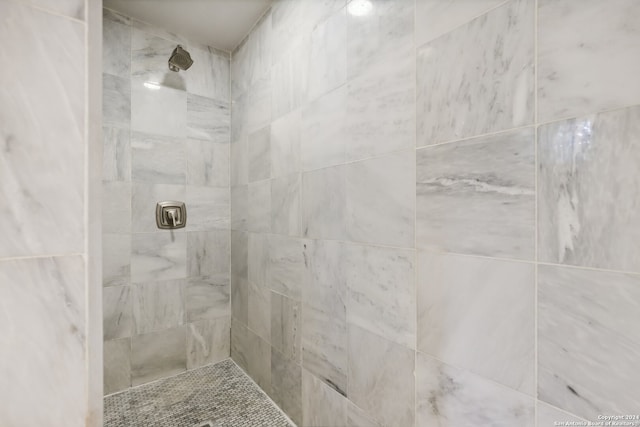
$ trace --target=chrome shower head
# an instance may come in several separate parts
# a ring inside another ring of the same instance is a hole
[[[191,67],[194,61],[191,58],[189,52],[183,49],[181,45],[177,45],[177,46],[173,51],[168,61],[168,65],[170,70],[176,72],[180,70],[186,70]]]

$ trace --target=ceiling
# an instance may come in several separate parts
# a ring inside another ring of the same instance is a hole
[[[271,0],[104,0],[104,6],[126,15],[181,35],[191,40],[231,52],[239,44],[255,23],[270,5]]]

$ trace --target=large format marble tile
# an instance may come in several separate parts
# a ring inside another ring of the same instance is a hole
[[[416,2],[416,45],[418,47],[427,42],[433,40],[450,32],[476,18],[499,5],[506,2],[508,0],[460,0],[454,1],[432,0],[421,0]]]
[[[0,122],[0,200],[4,213],[0,226],[0,257],[17,257],[48,254],[81,253],[84,247],[83,222],[76,220],[83,217],[84,195],[84,133],[85,71],[84,24],[47,14],[14,2],[1,2],[0,7],[0,38],[3,42],[0,51],[0,59],[4,65],[0,81]]]
[[[227,317],[231,314],[230,297],[230,288],[228,280],[221,281],[220,279],[205,277],[193,277],[188,279],[184,284],[184,302],[186,318],[187,322],[192,322],[214,318]]]
[[[248,258],[247,262],[248,274],[248,280],[258,285],[267,287],[267,277],[269,265],[269,248],[268,235],[257,233],[249,233],[248,238]]]
[[[347,27],[346,10],[342,9],[317,26],[311,34],[308,57],[309,61],[308,70],[307,93],[308,99],[312,100],[332,90],[345,83],[347,78]]]
[[[131,60],[131,26],[128,18],[108,9],[103,9],[103,14],[102,69],[103,73],[109,74],[125,78],[130,78]]]
[[[188,216],[186,229],[190,231],[210,231],[218,229],[229,229],[230,223],[230,187],[223,187],[186,186],[186,201]]]
[[[103,317],[103,335],[105,340],[131,337],[135,326],[134,323],[132,308],[132,299],[130,286],[115,286],[113,287],[107,287],[103,289],[102,305]]]
[[[346,245],[345,267],[347,276],[348,293],[347,312],[347,321],[352,324],[400,344],[408,348],[415,348],[416,334],[415,255],[415,251],[370,246]]]
[[[193,369],[224,360],[230,356],[230,317],[222,317],[222,318],[203,320],[188,324],[187,329],[186,345],[187,351],[187,369]]]
[[[166,280],[177,279],[187,277],[187,269],[186,254],[187,238],[185,233],[166,232],[158,233],[134,234],[132,237],[132,251],[131,268],[132,282],[137,283],[149,282],[159,280]]]
[[[186,149],[184,140],[163,136],[142,133],[134,131],[131,135],[132,180],[139,182],[147,182],[155,184],[185,184],[186,180]]]
[[[271,15],[268,11],[255,25],[251,32],[232,53],[231,70],[231,90],[232,100],[243,94],[254,82],[265,75],[266,70],[269,70],[271,63],[270,49],[271,37]]]
[[[228,281],[230,257],[230,235],[228,230],[216,230],[209,232],[188,232],[187,237],[187,272],[190,277],[201,276],[207,276],[225,281]]]
[[[425,252],[419,254],[418,281],[418,349],[446,363],[463,368],[519,391],[534,396],[535,325],[534,321],[535,301],[535,268],[533,264]]]
[[[191,94],[187,94],[187,136],[191,139],[205,140],[213,143],[228,144],[230,141],[230,109],[228,101],[219,101]]]
[[[365,411],[355,405],[350,401],[348,401],[347,406],[347,420],[346,427],[382,427],[382,425],[377,422],[370,417]]]
[[[302,315],[302,333],[303,367],[343,395],[347,396],[347,336],[346,313],[346,277],[343,259],[345,251],[343,243],[330,241],[318,241],[313,244],[308,252],[308,261],[307,276],[304,281],[303,297],[304,309]]]
[[[640,276],[553,266],[540,266],[538,276],[538,395],[540,399],[581,417],[596,421],[598,414],[632,414],[637,410],[640,393],[640,376],[637,370],[637,356],[640,352],[639,328],[640,320]]]
[[[156,282],[141,284],[136,284],[132,285],[133,314],[136,332],[142,334],[156,331],[178,326],[183,324],[185,319],[183,284],[183,280],[174,280],[170,281]]]
[[[277,62],[275,62],[271,68],[272,90],[272,115],[274,119],[282,116],[290,112],[303,105],[307,98],[307,87],[309,60],[309,37],[303,37],[301,38],[297,37],[293,41],[297,43],[295,47],[289,52],[283,54]]]
[[[186,181],[188,185],[205,186],[230,186],[230,144],[223,144],[211,143],[210,141],[196,140],[189,139],[186,143]]]
[[[86,290],[84,261],[82,256],[24,259],[0,262],[0,316],[3,324],[0,339],[2,358],[0,373],[2,377],[0,426],[21,426],[26,422],[55,427],[80,426],[85,424],[86,406],[78,403],[86,400],[85,391],[87,378],[86,365],[86,311],[85,306]],[[0,11],[6,12],[5,3],[0,3]]]
[[[230,62],[229,53],[218,51],[213,48],[205,46],[197,46],[192,43],[188,43],[188,49],[195,62],[185,75],[187,92],[222,101],[228,102],[230,98],[229,77],[230,79]]]
[[[133,131],[179,138],[184,138],[187,134],[187,94],[182,90],[156,83],[150,83],[143,78],[136,77],[131,80],[131,127]]]
[[[470,427],[489,425],[497,427],[534,427],[534,402],[532,398],[496,384],[462,370],[449,366],[421,353],[417,353],[416,374],[416,409],[416,422],[417,426]]]
[[[230,214],[231,230],[248,231],[248,185],[242,185],[244,186],[231,187],[231,210]]]
[[[268,262],[268,284],[269,288],[281,294],[293,299],[300,300],[302,296],[302,289],[305,278],[307,263],[307,255],[310,250],[311,241],[276,235],[269,235]]]
[[[461,253],[527,259],[534,259],[535,235],[535,173],[534,130],[530,128],[417,150],[417,184],[416,243],[418,247]]]
[[[248,234],[243,232],[231,231],[231,279],[230,283],[231,291],[231,309],[232,317],[246,325],[248,322]]]
[[[29,3],[53,12],[72,18],[80,20],[85,20],[85,2],[81,0],[64,0],[53,2],[46,0],[21,0],[25,3]]]
[[[102,179],[105,181],[130,181],[131,177],[131,154],[130,129],[127,127],[123,128],[119,127],[103,126],[103,160]]]
[[[129,78],[119,77],[108,74],[103,74],[103,100],[102,119],[104,125],[123,127],[128,128],[131,122],[131,116],[132,112],[131,103],[131,82]]]
[[[131,348],[130,337],[121,339],[105,341],[103,349],[104,372],[103,374],[104,394],[106,395],[127,389],[131,386],[131,365],[130,356]]]
[[[417,72],[417,145],[422,146],[484,134],[532,124],[534,119],[534,2],[530,0],[514,0],[503,5],[441,37],[426,44],[418,51]]]
[[[584,421],[574,416],[568,414],[560,410],[542,402],[538,401],[536,406],[537,416],[537,422],[536,427],[552,427],[560,425],[556,423],[564,423],[564,425],[572,425],[568,422],[576,423]],[[581,424],[572,424],[576,426]]]
[[[186,370],[186,326],[180,326],[178,327],[164,330],[147,334],[134,336],[131,343],[132,348],[131,361],[132,383],[134,386],[146,383],[157,379],[169,377],[177,374]]]
[[[305,173],[302,176],[302,234],[306,237],[330,239],[344,239],[346,235],[345,217],[346,213],[346,166],[338,166]]]
[[[637,172],[640,165],[640,148],[637,143],[637,136],[640,131],[640,108],[635,107],[542,126],[538,132],[538,152],[539,170],[538,177],[539,257],[543,261],[592,267],[640,272],[640,225],[638,221],[637,208],[640,198],[637,189],[640,184],[640,176]]]
[[[269,179],[249,184],[248,189],[248,205],[247,230],[254,232],[269,232],[271,227],[271,185]]]
[[[170,86],[179,87],[184,91],[186,86],[185,79],[186,73],[176,73],[169,70],[167,63],[168,59],[177,43],[176,40],[170,40],[171,36],[158,27],[149,25],[138,21],[133,21],[132,25],[131,44],[131,74],[134,79],[157,83],[165,83]]]
[[[346,165],[346,232],[348,240],[404,247],[414,247],[415,211],[415,151],[411,150]],[[302,197],[307,198],[307,192]]]
[[[271,342],[271,291],[263,284],[256,283],[250,280],[248,288],[248,327],[267,343]]]
[[[131,236],[128,234],[102,234],[102,268],[103,286],[116,286],[129,284],[131,276],[130,272],[131,258]]]
[[[357,327],[349,324],[349,367],[348,371],[349,385],[348,396],[351,401],[364,410],[381,423],[387,426],[402,427],[414,425],[415,413],[415,387],[414,368],[415,352]]]
[[[306,370],[302,369],[302,405],[303,421],[302,425],[312,427],[341,426],[346,426],[347,410],[347,399]]]
[[[248,135],[249,182],[253,182],[270,178],[271,165],[270,164],[271,157],[270,150],[270,127],[267,126]]]
[[[248,182],[248,136],[244,135],[239,139],[233,140],[230,146],[230,180],[232,186],[237,186],[246,185]]]
[[[301,114],[299,109],[278,119],[273,121],[270,127],[271,135],[270,134],[271,176],[276,177],[300,171]]]
[[[266,126],[271,122],[271,82],[269,77],[264,77],[254,83],[248,90],[247,95],[246,129],[248,133],[253,132]]]
[[[347,85],[343,86],[317,99],[313,102],[305,106],[301,113],[300,131],[301,135],[300,144],[301,166],[302,170],[311,170],[345,163],[348,137],[346,129],[347,105]]]
[[[270,334],[272,346],[286,357],[293,360],[296,364],[301,364],[301,325],[302,307],[301,303],[274,292],[271,292],[271,309],[270,313],[271,319],[271,334]]]
[[[125,209],[130,203],[131,207],[131,225],[130,229],[134,232],[152,232],[167,233],[170,231],[158,229],[156,221],[156,207],[158,202],[163,201],[186,201],[186,188],[184,185],[164,184],[158,184],[151,182],[134,182],[132,186],[132,192],[130,201],[123,200],[120,204],[113,206],[110,221],[121,221],[119,217],[125,213]],[[187,204],[187,227],[191,222],[191,206]],[[103,221],[107,217],[103,216]],[[123,206],[125,202],[127,205]]]
[[[249,374],[249,376],[264,390],[271,390],[271,346],[250,330],[232,318],[231,339],[231,356],[234,361]]]
[[[302,425],[302,368],[299,364],[283,355],[273,347],[271,349],[271,396],[274,401],[291,419],[299,425]]]
[[[295,173],[288,175],[282,176],[271,180],[271,232],[280,234],[297,236],[301,234],[301,213],[300,209],[301,189],[301,174]]]
[[[577,4],[569,0],[543,0],[538,3],[538,120],[542,122],[581,115],[640,103],[640,84],[636,77],[640,71],[640,47],[637,41],[640,36],[640,25],[636,18],[640,12],[640,4],[633,0],[615,0],[604,3],[596,0],[583,1]]]
[[[102,182],[102,229],[103,233],[122,233],[120,234],[130,233],[132,229],[132,209],[131,205],[132,189],[131,183],[113,181],[115,182]]]

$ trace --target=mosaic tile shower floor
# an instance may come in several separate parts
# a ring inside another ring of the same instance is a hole
[[[105,397],[104,402],[104,427],[196,427],[209,420],[212,427],[294,427],[278,409],[235,363],[228,359],[216,364],[186,372],[177,376],[161,380]]]

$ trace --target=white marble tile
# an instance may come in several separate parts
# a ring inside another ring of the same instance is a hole
[[[532,124],[534,117],[534,2],[530,0],[515,0],[507,3],[441,37],[426,44],[418,51],[417,74],[417,145],[422,146],[484,134]]]
[[[534,402],[532,398],[491,382],[467,372],[442,363],[418,352],[416,364],[416,424],[420,426],[465,427],[474,427],[487,424],[497,427],[534,427]]]
[[[373,68],[380,67],[388,72],[405,67],[405,63],[411,64],[414,60],[414,14],[416,0],[372,0],[370,13],[359,16],[347,13],[347,41],[348,74],[349,80]]]
[[[271,342],[272,346],[286,357],[292,360],[297,364],[301,364],[301,324],[302,306],[300,302],[291,299],[275,292],[271,292],[270,303],[271,301],[271,309],[270,313],[271,319]]]
[[[232,319],[231,336],[231,356],[234,361],[249,374],[249,376],[264,390],[271,390],[271,349],[270,345],[245,326]]]
[[[131,94],[131,82],[129,78],[118,77],[108,74],[103,74],[103,109],[102,114],[103,124],[106,125],[128,128],[131,121],[131,107],[132,103]]]
[[[131,347],[130,338],[124,338],[122,339],[105,341],[103,349],[104,371],[103,377],[104,393],[106,395],[127,389],[131,386],[131,370],[130,351]]]
[[[231,142],[235,142],[247,136],[247,127],[248,105],[248,94],[245,93],[230,103],[231,113]]]
[[[102,268],[103,286],[117,286],[130,284],[131,243],[131,236],[128,234],[105,234],[102,235]]]
[[[303,367],[343,395],[347,396],[347,363],[346,284],[344,261],[344,243],[320,240],[308,245],[307,253],[307,276],[304,281],[303,296],[302,331]]]
[[[640,108],[635,107],[551,124],[540,127],[538,133],[538,146],[539,172],[538,176],[539,256],[543,261],[592,267],[640,272],[638,261],[640,254],[640,225],[636,211],[640,198],[636,190],[640,184],[640,176],[637,172],[640,165],[640,149],[637,143],[637,136],[640,131]]]
[[[185,74],[187,92],[222,101],[229,101],[230,97],[229,79],[230,77],[230,60],[229,55],[206,46],[196,46],[192,43],[188,43],[188,49],[194,62],[191,68]]]
[[[84,130],[85,82],[84,24],[66,19],[62,19],[13,2],[3,2],[0,6],[0,40],[4,41],[0,50],[0,59],[4,65],[0,81],[0,118],[0,203],[4,208],[4,218],[0,226],[0,257],[12,257],[47,254],[82,253],[84,246],[83,223],[77,220],[83,217],[84,189],[84,159],[85,151]]]
[[[270,127],[271,133],[270,137],[271,173],[272,178],[300,171],[301,163],[300,157],[301,131],[301,115],[299,109],[278,119],[273,121]]]
[[[271,292],[265,285],[255,283],[249,280],[248,297],[248,327],[260,337],[267,342],[271,342],[271,329],[270,325],[271,319]]]
[[[205,186],[230,186],[230,145],[213,143],[209,141],[195,140],[189,139],[186,143],[186,181],[188,185]]]
[[[538,401],[536,406],[537,416],[537,422],[536,427],[552,427],[563,424],[556,424],[559,423],[564,423],[564,425],[572,425],[568,422],[579,423],[584,421],[574,416],[568,414],[560,410],[542,402]],[[577,426],[581,424],[573,424]]]
[[[230,235],[228,230],[216,230],[208,232],[191,232],[187,233],[187,274],[192,277],[199,276],[208,276],[219,280],[228,281],[230,258]]]
[[[271,232],[281,234],[298,236],[301,232],[301,212],[300,208],[301,200],[301,174],[295,173],[288,175],[279,177],[271,180]]]
[[[186,371],[186,326],[181,326],[177,327],[147,334],[134,336],[131,343],[132,347],[131,365],[132,373],[132,385],[134,386],[150,382],[157,379],[169,377],[180,373]]]
[[[342,426],[346,425],[347,411],[347,399],[303,368],[302,375],[302,399],[303,425],[311,427]]]
[[[415,348],[416,332],[415,251],[356,245],[346,245],[345,265],[348,289],[347,320],[350,323],[409,348]]]
[[[103,289],[103,335],[105,340],[123,338],[132,336],[135,326],[133,318],[131,288],[128,286],[117,286],[115,287],[107,287]]]
[[[117,127],[105,126],[103,129],[103,160],[102,179],[105,181],[130,181],[131,177],[131,156],[130,129]]]
[[[186,92],[158,83],[149,84],[145,78],[136,77],[131,82],[131,127],[133,131],[179,138],[184,138],[187,133],[187,97]],[[146,82],[150,87],[145,86]]]
[[[346,120],[347,114],[347,86],[345,85],[321,97],[304,107],[301,118],[300,129],[301,134],[300,145],[301,170],[311,170],[345,163],[346,157],[346,149],[348,137]]]
[[[196,139],[208,141],[213,143],[226,144],[230,142],[230,109],[228,101],[219,101],[191,94],[187,94],[187,136],[191,139]]]
[[[245,324],[248,324],[248,294],[249,284],[247,278],[235,277],[232,276],[231,285],[231,309],[232,317]]]
[[[248,139],[249,182],[253,182],[270,178],[270,173],[271,167],[270,163],[271,159],[270,149],[270,125],[249,134]]]
[[[132,251],[131,268],[132,282],[137,283],[151,282],[157,280],[166,280],[177,279],[187,277],[186,270],[186,250],[187,238],[185,233],[164,232],[162,233],[156,233],[134,234],[132,238]]]
[[[417,150],[417,182],[416,243],[417,247],[461,253],[533,260],[535,247],[535,173],[534,130],[530,128]]]
[[[415,67],[412,54],[387,66],[379,66],[374,70],[364,72],[348,82],[346,131],[348,136],[346,147],[346,160],[351,161],[363,159],[415,147]]]
[[[248,168],[248,136],[243,136],[241,139],[235,140],[230,144],[230,177],[231,185],[235,186],[246,185],[248,182],[248,177],[249,173]]]
[[[198,321],[187,325],[187,369],[192,369],[218,362],[227,358],[230,356],[230,317]]]
[[[85,20],[85,5],[83,0],[64,0],[53,2],[46,0],[21,0],[25,3],[35,5],[44,9],[76,19],[81,20]]]
[[[247,277],[249,281],[261,287],[267,288],[267,274],[269,267],[269,245],[268,236],[265,234],[248,233],[247,262]]]
[[[176,44],[181,44],[186,47],[188,41],[183,37],[165,29],[160,26],[155,25],[132,18],[130,18],[132,28],[137,32],[142,33],[146,33],[146,37],[157,37],[165,40],[167,48],[171,48],[169,55]],[[138,36],[138,45],[140,48],[145,47],[144,37]],[[152,57],[155,53],[151,50],[147,52],[149,57]],[[143,52],[140,56],[145,56]],[[156,49],[161,51],[164,49]],[[149,67],[149,69],[153,69],[153,67]]]
[[[237,230],[246,231],[248,226],[247,222],[248,218],[248,186],[246,185],[236,187],[231,187],[231,230]]]
[[[136,332],[142,334],[156,331],[178,326],[183,324],[185,319],[183,287],[183,280],[174,280],[170,281],[156,282],[132,285],[133,314]]]
[[[632,414],[637,410],[640,393],[640,376],[635,368],[640,347],[638,336],[640,321],[640,276],[552,266],[540,266],[538,276],[538,395],[540,399],[581,417],[595,421],[598,414]]]
[[[271,185],[269,180],[265,180],[257,182],[250,183],[248,187],[248,201],[247,230],[255,232],[269,232],[271,227]]]
[[[169,86],[178,87],[183,90],[186,88],[185,77],[186,73],[176,73],[169,70],[167,63],[169,57],[176,46],[177,40],[170,40],[168,34],[161,34],[157,31],[165,32],[158,27],[140,23],[139,21],[132,22],[131,47],[131,74],[133,78],[138,80],[159,83],[165,82]]]
[[[344,84],[347,78],[347,29],[346,10],[343,9],[318,25],[311,34],[308,57],[309,61],[308,70],[307,93],[308,99],[312,100]]]
[[[132,191],[130,183],[122,182],[102,182],[102,229],[104,233],[130,233],[132,228],[132,212],[131,203]]]
[[[270,395],[274,401],[291,419],[299,425],[303,425],[302,422],[302,369],[299,364],[283,355],[272,347],[271,350],[271,390]]]
[[[257,81],[248,89],[247,95],[246,130],[250,133],[262,128],[271,122],[271,81],[269,77],[264,77]]]
[[[581,115],[640,103],[640,84],[636,77],[640,71],[640,47],[637,42],[640,35],[640,25],[635,18],[640,14],[640,4],[633,0],[617,0],[605,3],[594,0],[583,1],[577,4],[569,0],[546,0],[538,2],[538,120],[542,122]]]
[[[270,44],[271,42],[271,17],[269,11],[255,25],[252,31],[232,53],[231,70],[231,89],[232,99],[235,99],[242,94],[268,70],[271,64]]]
[[[178,139],[171,137],[149,134],[138,132],[132,132],[131,137],[131,162],[132,167],[131,176],[133,181],[140,182],[146,182],[156,184],[185,184],[186,180],[186,148],[184,140]]]
[[[418,255],[418,349],[444,362],[470,371],[504,385],[530,395],[535,396],[534,366],[535,362],[535,324],[534,320],[535,302],[535,268],[533,264],[425,252]]]
[[[186,191],[186,201],[188,216],[186,229],[189,231],[211,231],[217,229],[229,229],[230,223],[230,187],[215,187],[187,186]]]
[[[346,226],[345,222],[346,208],[346,169],[343,165],[305,173],[302,177],[302,234],[306,237],[332,239],[343,239],[346,235]]]
[[[54,427],[79,426],[84,425],[87,414],[86,405],[77,404],[86,400],[85,389],[87,380],[85,347],[86,343],[85,268],[82,256],[25,259],[0,262],[0,316],[3,324],[0,344],[3,350],[0,371],[3,385],[0,394],[3,404],[0,413],[0,424],[4,426],[22,426],[26,421]],[[8,13],[5,3],[0,3],[0,11]],[[47,355],[56,355],[55,362]]]
[[[347,406],[347,427],[382,427],[382,425],[377,422],[373,420],[360,408],[355,405],[350,401],[348,401]]]
[[[107,9],[103,9],[103,16],[102,61],[102,69],[104,73],[110,74],[125,78],[130,78],[131,66],[131,28],[129,19],[122,15]]]
[[[414,425],[415,415],[415,387],[414,368],[415,352],[357,327],[349,324],[349,367],[348,371],[349,385],[348,395],[350,400],[385,426],[402,427]]]
[[[227,317],[231,314],[230,299],[230,288],[228,279],[223,280],[213,277],[197,277],[195,278],[189,278],[184,284],[184,299],[186,318],[187,322],[193,322],[201,320]]]
[[[303,105],[307,98],[307,85],[309,61],[309,37],[304,37],[300,38],[296,37],[293,41],[297,43],[295,47],[289,52],[283,55],[271,68],[272,90],[272,117],[275,119],[291,112]]]
[[[156,206],[158,202],[171,200],[176,201],[186,201],[186,190],[184,185],[156,184],[148,182],[135,182],[132,186],[132,193],[130,201],[132,225],[130,228],[135,232],[152,232],[167,233],[167,231],[158,228],[156,222]],[[120,203],[111,209],[111,216],[113,221],[121,221],[120,217],[124,212]],[[187,227],[191,221],[191,206],[187,204]]]
[[[307,264],[306,255],[311,241],[284,236],[276,235],[269,235],[268,259],[268,284],[269,288],[281,294],[299,301],[302,296],[302,289]]]
[[[425,43],[442,36],[450,32],[476,18],[484,14],[490,10],[506,2],[506,0],[458,0],[454,1],[432,0],[421,0],[416,2],[416,46],[420,46]]]
[[[415,211],[415,151],[411,150],[346,165],[346,232],[348,240],[404,247],[414,247]],[[307,193],[303,193],[303,197],[307,197]]]

